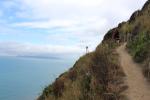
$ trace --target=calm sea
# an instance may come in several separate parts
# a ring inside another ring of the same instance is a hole
[[[74,62],[74,60],[62,60],[44,59],[35,59],[27,58],[9,57],[0,57],[0,100],[34,100],[39,96],[42,91],[44,87],[53,82],[58,75],[69,69],[73,64]]]

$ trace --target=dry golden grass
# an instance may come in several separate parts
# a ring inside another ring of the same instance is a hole
[[[49,92],[48,94],[45,90],[43,93],[40,99],[38,100],[104,100],[104,94],[109,93],[110,93],[116,96],[114,97],[119,99],[121,96],[123,80],[124,75],[121,68],[118,63],[117,55],[114,50],[117,45],[115,43],[111,42],[106,42],[108,43],[104,43],[98,46],[95,52],[90,53],[82,57],[75,63],[74,67],[64,74],[63,74],[51,85],[44,90],[49,89],[53,90],[51,91],[47,91]]]

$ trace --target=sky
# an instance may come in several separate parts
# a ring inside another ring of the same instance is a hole
[[[59,58],[69,58],[81,56],[85,53],[85,47],[88,46],[90,51],[93,51],[96,47],[102,40],[104,35],[109,29],[117,26],[120,22],[128,20],[133,12],[136,10],[141,9],[144,4],[147,0],[0,0],[0,56],[20,56],[33,57],[52,58],[50,57]]]

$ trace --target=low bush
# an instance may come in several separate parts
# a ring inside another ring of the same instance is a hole
[[[61,80],[56,80],[54,84],[53,85],[53,92],[56,98],[57,97],[58,97],[62,95],[64,88],[64,82]]]
[[[76,70],[71,69],[68,74],[69,79],[73,81],[75,81],[77,77],[77,73]]]
[[[147,59],[148,56],[147,56],[150,51],[149,49],[150,47],[150,34],[146,33],[148,34],[142,33],[141,33],[137,35],[135,39],[132,40],[134,41],[130,41],[127,46],[129,50],[129,51],[133,57],[136,62],[142,62],[146,59]]]

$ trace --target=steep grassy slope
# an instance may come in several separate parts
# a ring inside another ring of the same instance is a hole
[[[143,71],[145,76],[149,78],[150,78],[150,0],[148,0],[142,9],[137,11],[133,14],[129,20],[130,21],[120,23],[117,27],[108,31],[104,38],[103,42],[98,46],[94,52],[85,55],[79,59],[71,69],[63,74],[58,77],[54,83],[45,88],[38,100],[117,100],[122,100],[125,98],[122,94],[123,91],[127,88],[123,80],[125,75],[124,74],[118,62],[118,56],[115,51],[115,50],[118,45],[115,41],[116,41],[116,36],[120,38],[120,42],[127,42],[127,48],[130,54],[133,56],[134,60],[138,62],[143,64]]]
[[[61,75],[60,76],[53,84],[45,88],[42,95],[40,96],[38,100],[97,100],[112,99],[112,100],[124,98],[121,94],[122,92],[126,87],[123,83],[123,79],[124,75],[121,68],[118,63],[117,55],[114,50],[116,46],[116,44],[112,42],[107,42],[98,46],[94,52],[87,54],[80,58],[75,64],[73,68],[72,68],[67,72]]]

